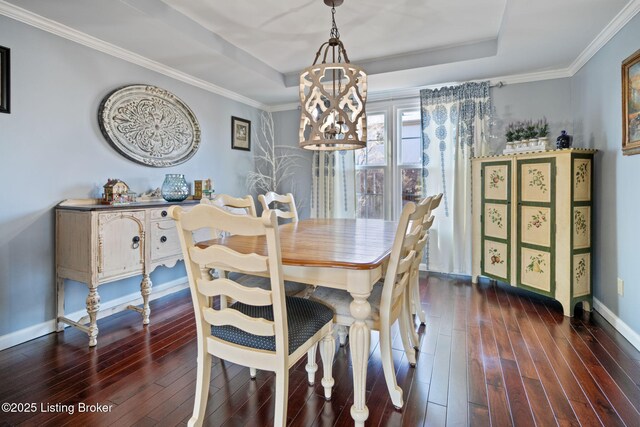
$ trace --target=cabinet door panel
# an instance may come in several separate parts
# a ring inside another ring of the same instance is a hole
[[[552,171],[551,162],[543,160],[535,160],[537,161],[525,163],[519,160],[520,167],[519,188],[522,202],[532,202],[551,203],[551,187]]]
[[[573,163],[574,201],[591,201],[591,158],[580,158],[574,158]]]
[[[591,294],[590,285],[591,269],[590,262],[591,258],[590,253],[581,253],[573,256],[573,277],[574,283],[573,296],[576,297]]]
[[[506,240],[508,238],[507,219],[509,214],[508,211],[508,205],[504,204],[490,203],[485,203],[484,214],[483,218],[485,219],[485,236]]]
[[[552,270],[552,262],[550,252],[526,248],[521,249],[521,257],[520,261],[521,269],[521,274],[520,283],[531,288],[551,293],[552,289],[551,286],[552,278],[551,274]]]
[[[133,273],[141,273],[143,269],[144,251],[144,211],[134,211],[132,212],[102,213],[98,215],[98,277],[101,279]]]
[[[528,206],[524,205],[521,209],[522,218],[520,224],[521,242],[533,245],[551,247],[551,208],[535,206]]]
[[[591,218],[591,206],[579,206],[573,208],[573,243],[574,249],[581,249],[590,247],[591,226],[590,222]]]

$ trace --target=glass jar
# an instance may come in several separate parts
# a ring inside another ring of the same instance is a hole
[[[177,202],[185,200],[189,195],[189,188],[187,183],[183,174],[166,174],[165,179],[162,185],[161,190],[162,197],[169,202]]]

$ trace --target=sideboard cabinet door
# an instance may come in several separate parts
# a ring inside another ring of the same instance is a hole
[[[144,233],[145,211],[122,211],[124,212],[97,213],[98,231],[98,277],[101,281],[106,278],[114,280],[124,276],[129,276],[133,273],[142,274],[144,262]]]

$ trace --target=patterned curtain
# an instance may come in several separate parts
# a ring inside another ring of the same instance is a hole
[[[489,129],[491,109],[489,82],[481,82],[432,90],[426,89],[421,91],[421,112],[423,155],[422,181],[425,196],[443,193],[443,199],[440,206],[434,213],[436,219],[430,233],[425,258],[427,269],[446,273],[471,274],[471,157],[488,154]]]
[[[355,218],[355,207],[356,203],[355,188],[355,154],[353,150],[343,151],[316,151],[313,156],[312,169],[311,218]]]

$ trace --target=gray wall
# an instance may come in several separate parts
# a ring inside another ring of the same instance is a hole
[[[2,202],[0,209],[0,336],[55,318],[54,253],[54,206],[65,198],[100,197],[101,186],[111,177],[123,179],[136,193],[160,186],[166,173],[184,173],[189,181],[210,177],[215,181],[216,191],[237,195],[246,194],[245,174],[253,165],[252,153],[230,149],[230,119],[232,115],[252,120],[255,128],[259,119],[259,110],[188,85],[7,18],[0,15],[0,45],[11,48],[12,82],[11,114],[0,114],[0,175]],[[111,148],[100,133],[96,119],[98,106],[103,97],[116,87],[134,83],[152,84],[169,90],[190,106],[198,118],[202,129],[202,144],[195,156],[186,163],[172,168],[151,168],[138,165],[124,158]],[[100,286],[102,301],[137,292],[140,278]],[[67,285],[67,311],[82,309],[86,296],[86,286],[71,283]],[[182,264],[173,269],[159,269],[151,275],[155,285],[184,276]]]
[[[304,158],[296,169],[294,178],[283,186],[286,191],[290,191],[295,195],[299,217],[303,219],[308,218],[310,214],[311,178],[311,160],[314,152],[302,149],[297,149],[290,152],[300,155]],[[280,145],[292,147],[298,147],[299,137],[300,110],[291,110],[273,113],[275,132],[276,145]]]
[[[580,70],[572,79],[573,107],[575,122],[575,138],[587,147],[600,150],[596,157],[595,170],[595,192],[596,196],[594,217],[595,237],[594,266],[595,296],[636,332],[640,334],[640,317],[637,306],[640,299],[640,272],[637,247],[640,240],[640,222],[637,217],[640,210],[640,193],[638,186],[640,179],[640,155],[622,157],[621,149],[622,134],[621,125],[621,62],[640,47],[640,15],[637,15]],[[624,297],[617,294],[617,277],[625,281]]]
[[[569,134],[573,134],[573,122],[571,90],[571,80],[566,78],[519,84],[508,84],[500,88],[496,87],[490,89],[494,108],[494,116],[491,142],[496,148],[495,152],[501,153],[506,143],[505,133],[504,129],[509,123],[517,121],[532,120],[536,121],[546,116],[549,123],[549,141],[555,147],[555,140],[562,130],[566,130]],[[578,141],[574,141],[576,146],[581,146]]]

